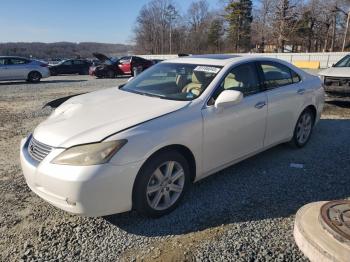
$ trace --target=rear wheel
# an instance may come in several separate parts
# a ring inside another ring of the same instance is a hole
[[[305,146],[309,140],[311,136],[315,117],[313,113],[310,109],[305,109],[299,117],[299,118],[295,127],[293,137],[291,141],[292,145],[293,145],[300,148]]]
[[[149,160],[147,162],[140,171],[135,182],[133,193],[133,200],[134,208],[140,213],[152,217],[158,217],[169,213],[174,210],[181,200],[190,182],[190,172],[188,164],[184,157],[180,154],[174,151],[175,152],[168,152],[157,155]]]
[[[137,75],[137,68],[135,67],[133,67],[131,73],[132,77],[133,77]]]
[[[40,81],[42,77],[42,76],[39,72],[35,71],[31,72],[30,72],[28,76],[27,81],[34,83],[36,83]]]

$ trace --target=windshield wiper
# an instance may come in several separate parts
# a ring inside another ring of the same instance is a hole
[[[150,93],[139,92],[134,90],[122,89],[120,90],[122,90],[134,93],[145,96],[154,97],[156,97],[162,99],[166,99],[165,96],[162,96]]]

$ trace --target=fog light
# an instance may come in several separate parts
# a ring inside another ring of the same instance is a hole
[[[72,206],[76,206],[76,202],[71,200],[68,198],[66,198],[66,200],[67,204]]]

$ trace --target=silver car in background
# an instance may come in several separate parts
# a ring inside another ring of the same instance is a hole
[[[50,72],[48,66],[48,64],[40,61],[28,59],[20,57],[10,56],[0,56],[0,81],[19,80],[25,80],[29,82],[39,82],[42,78],[46,78],[50,76]]]

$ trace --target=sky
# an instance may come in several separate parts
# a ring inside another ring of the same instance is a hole
[[[143,5],[147,4],[148,0],[3,0],[1,4],[0,27],[0,42],[57,42],[61,41],[78,42],[90,42],[113,43],[130,44],[132,40],[134,25],[139,12]],[[192,1],[190,0],[173,0],[180,9],[181,13],[185,12]],[[218,8],[220,0],[207,0],[211,8]]]

